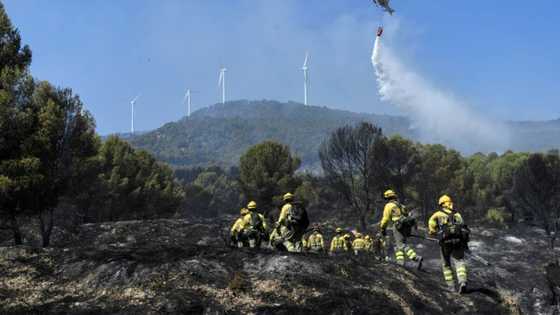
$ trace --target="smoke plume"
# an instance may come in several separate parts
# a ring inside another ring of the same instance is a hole
[[[408,69],[398,60],[388,47],[382,45],[381,36],[377,36],[375,42],[372,54],[372,61],[375,71],[382,101],[386,101],[396,106],[409,115],[417,131],[422,142],[439,143],[450,146],[465,153],[482,152],[497,152],[507,150],[509,142],[509,131],[503,122],[493,121],[477,113],[459,99],[440,90],[432,85],[418,74]]]

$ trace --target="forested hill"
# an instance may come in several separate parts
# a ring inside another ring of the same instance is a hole
[[[544,151],[554,149],[560,149],[560,119],[554,119],[556,120],[542,121],[533,121],[507,122],[512,132],[512,145],[511,149],[515,151],[527,151],[531,152]]]
[[[318,149],[322,141],[334,130],[339,127],[364,121],[371,122],[381,127],[386,135],[398,133],[405,136],[413,137],[407,118],[391,116],[357,113],[314,106],[307,106],[297,103],[282,103],[274,101],[235,101],[216,105],[197,111],[189,118],[184,118],[179,121],[166,124],[157,130],[133,137],[129,141],[135,146],[153,153],[157,158],[173,165],[204,166],[211,164],[226,166],[236,165],[241,155],[251,146],[265,140],[275,140],[288,145],[302,160],[304,167],[313,168],[318,166]]]
[[[288,145],[301,159],[305,168],[315,168],[319,167],[318,149],[322,141],[334,130],[339,127],[364,121],[371,122],[381,127],[386,135],[391,135],[397,133],[407,138],[417,139],[406,117],[357,113],[316,106],[305,106],[295,102],[284,103],[273,101],[247,101],[243,100],[214,105],[197,111],[189,118],[166,124],[160,128],[128,139],[133,145],[155,154],[157,158],[176,166],[203,166],[214,165],[229,166],[236,165],[241,154],[251,146],[265,140],[275,140]],[[512,135],[511,149],[515,151],[543,151],[560,148],[560,120],[529,122],[508,122]]]

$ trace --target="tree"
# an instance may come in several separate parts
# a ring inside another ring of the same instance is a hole
[[[184,192],[179,182],[176,181],[170,168],[157,162],[151,155],[144,151],[137,151],[126,142],[112,135],[103,143],[98,156],[100,169],[98,177],[101,185],[93,201],[98,209],[95,214],[95,221],[107,220],[111,221],[125,219],[148,219],[173,216],[177,211],[184,198]]]
[[[508,151],[498,158],[491,161],[489,167],[492,181],[497,200],[497,206],[504,207],[505,212],[510,213],[511,221],[515,222],[518,212],[513,205],[514,202],[512,197],[514,197],[513,190],[515,173],[526,161],[529,157],[529,153],[515,153]]]
[[[19,32],[14,28],[1,3],[0,4],[0,219],[7,219],[9,226],[13,233],[15,244],[18,245],[22,243],[22,238],[19,226],[18,217],[23,210],[20,203],[21,191],[25,190],[37,178],[33,175],[37,168],[37,160],[24,153],[21,144],[29,135],[31,126],[27,122],[26,116],[28,116],[27,110],[31,102],[31,96],[33,88],[33,81],[29,74],[29,66],[31,62],[31,51],[28,46],[22,46]]]
[[[406,199],[408,195],[406,189],[414,182],[416,175],[420,170],[421,161],[420,154],[416,145],[412,142],[397,135],[389,138],[375,144],[374,149],[374,153],[372,157],[372,168],[378,169],[376,172],[377,176],[376,181],[381,182],[387,188],[391,188],[396,191],[402,200]]]
[[[273,201],[278,199],[280,196],[289,191],[293,192],[299,186],[299,182],[294,176],[295,171],[300,167],[300,159],[292,154],[287,146],[271,141],[266,141],[250,148],[246,153],[241,156],[239,168],[240,176],[239,181],[242,189],[246,197],[256,201],[261,209],[268,213],[269,210],[273,208]]]
[[[220,170],[221,171],[209,171],[203,172],[194,180],[193,184],[203,188],[212,198],[209,200],[208,209],[216,216],[222,213],[238,214],[239,208],[241,202],[240,198],[241,192],[237,181],[233,180],[224,172]]]
[[[319,152],[322,167],[330,184],[343,195],[353,214],[360,222],[362,229],[366,229],[366,219],[380,193],[380,187],[376,177],[382,167],[374,157],[386,156],[388,155],[380,152],[383,146],[384,138],[381,129],[369,123],[362,123],[355,127],[349,126],[342,127],[334,131],[327,140],[322,143]]]
[[[448,149],[442,145],[437,144],[433,145],[421,145],[419,148],[421,164],[414,185],[414,189],[418,195],[418,198],[423,210],[422,212],[424,221],[427,221],[429,213],[437,208],[437,199],[443,194],[447,194],[451,195],[458,205],[461,200],[459,190],[461,179],[461,172],[463,168],[463,160],[460,154],[454,150]]]
[[[56,88],[47,82],[39,82],[35,88],[33,95],[33,105],[30,119],[35,127],[29,138],[24,141],[22,145],[25,149],[25,153],[35,157],[39,160],[38,175],[41,179],[27,191],[27,202],[26,207],[38,216],[39,220],[43,246],[47,247],[50,243],[50,237],[54,223],[54,212],[59,202],[60,197],[64,194],[77,168],[85,161],[96,155],[98,142],[95,133],[95,125],[93,119],[89,113],[83,109],[83,105],[78,96],[73,95],[71,90]]]
[[[526,220],[530,221],[544,228],[548,235],[556,231],[557,223],[560,219],[560,157],[557,151],[551,151],[546,154],[539,153],[530,155],[526,161],[524,161],[516,171],[513,180],[512,193],[510,197],[515,206],[522,210],[522,213]]]

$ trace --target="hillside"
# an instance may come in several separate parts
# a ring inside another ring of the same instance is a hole
[[[512,150],[517,151],[528,151],[532,152],[539,151],[544,151],[552,149],[560,149],[560,119],[544,121],[530,121],[508,122],[509,125],[512,132],[512,137],[513,141],[512,146]]]
[[[413,135],[408,129],[409,123],[405,118],[382,115],[364,114],[313,106],[306,106],[296,103],[281,103],[273,101],[237,101],[216,105],[197,111],[189,118],[184,118],[179,121],[166,124],[158,129],[130,139],[131,144],[155,154],[157,158],[173,165],[189,165],[189,166],[214,164],[228,166],[237,164],[240,156],[249,147],[265,140],[275,140],[290,146],[303,161],[304,166],[313,168],[318,166],[318,151],[320,144],[330,132],[343,125],[369,121],[381,127],[387,135],[397,133],[409,136]]]
[[[445,290],[441,275],[437,245],[414,240],[414,245],[425,258],[425,270],[419,271],[366,257],[290,254],[264,249],[257,251],[245,249],[232,249],[225,245],[218,231],[226,229],[232,217],[222,217],[207,221],[167,220],[131,221],[80,225],[72,235],[58,235],[50,249],[27,247],[0,247],[0,314],[9,314],[494,314],[552,314],[544,266],[558,250],[548,250],[542,230],[531,228],[517,230],[473,229],[472,250],[490,261],[492,266],[484,266],[469,259],[470,291],[462,296]],[[330,241],[334,227],[324,226],[325,237]]]
[[[155,154],[157,158],[176,166],[205,166],[213,164],[224,166],[236,165],[240,156],[249,147],[265,140],[275,140],[288,145],[301,157],[305,168],[314,169],[319,168],[318,150],[321,143],[333,130],[347,124],[354,124],[365,121],[379,125],[388,136],[397,133],[411,139],[416,139],[414,130],[410,129],[410,121],[404,117],[358,113],[315,106],[307,106],[297,103],[282,103],[274,101],[235,101],[224,104],[218,104],[197,111],[190,117],[166,124],[160,128],[127,139],[135,146]],[[512,135],[511,149],[517,151],[542,151],[560,147],[560,119],[540,122],[508,122]]]

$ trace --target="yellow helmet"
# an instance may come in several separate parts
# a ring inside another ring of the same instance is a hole
[[[370,240],[371,239],[370,235],[366,235],[365,238],[365,240]]]
[[[336,233],[341,233],[342,232],[342,228],[338,227],[337,229],[336,227]]]
[[[452,199],[447,195],[443,195],[439,198],[438,205],[440,205],[441,206],[447,203],[452,203]]]
[[[240,214],[242,215],[245,215],[249,212],[247,208],[243,208],[240,210]]]
[[[358,233],[355,234],[355,237],[358,238],[362,238],[363,235],[362,234],[358,232]]]
[[[294,196],[293,195],[293,194],[289,192],[287,193],[283,196],[283,200],[285,201],[290,200],[292,200]]]
[[[388,190],[386,191],[385,191],[383,195],[385,199],[397,197],[397,194],[392,190]]]
[[[250,201],[247,206],[248,209],[256,209],[257,207],[257,205],[255,201]]]

